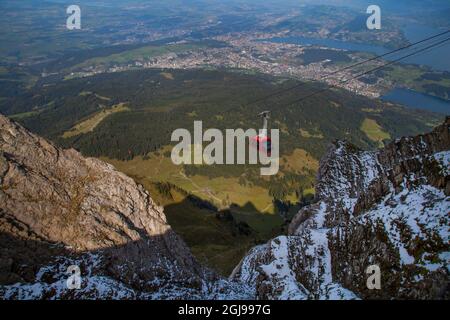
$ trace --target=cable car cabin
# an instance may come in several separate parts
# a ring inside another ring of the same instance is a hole
[[[265,135],[259,135],[252,138],[253,142],[253,143],[258,151],[263,152],[269,157],[271,156],[271,138]]]
[[[258,135],[252,138],[253,142],[253,143],[256,147],[258,151],[263,152],[269,157],[271,156],[271,150],[272,144],[271,139],[268,135],[268,123],[270,111],[264,111],[257,115],[263,118],[263,127],[262,132]]]

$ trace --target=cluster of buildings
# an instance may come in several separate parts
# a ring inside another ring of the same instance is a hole
[[[68,77],[86,77],[101,73],[108,73],[119,72],[136,69],[153,68],[188,69],[208,67],[241,69],[268,74],[296,78],[302,80],[320,81],[336,87],[343,88],[361,95],[376,98],[380,96],[381,92],[380,86],[363,82],[358,79],[353,79],[354,75],[353,71],[349,69],[339,73],[333,74],[339,67],[326,60],[303,65],[301,57],[307,47],[298,45],[272,42],[263,40],[275,36],[271,34],[259,34],[253,37],[229,35],[216,37],[215,40],[225,42],[228,46],[220,47],[208,47],[191,50],[180,53],[169,53],[158,56],[153,56],[119,65],[107,66],[89,66],[78,72],[71,73]],[[358,58],[349,53],[356,63]]]

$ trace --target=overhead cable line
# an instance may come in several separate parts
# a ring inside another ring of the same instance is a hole
[[[334,71],[324,76],[317,80],[319,82],[324,80],[331,76],[339,73],[353,68],[364,64],[369,62],[374,61],[387,56],[413,47],[446,34],[450,32],[448,29],[447,31],[431,36],[421,40],[399,48],[377,56],[359,62]],[[265,96],[243,105],[244,107],[250,105],[260,102],[281,94],[303,86],[307,84],[307,82],[301,82],[301,83],[278,91]]]
[[[450,37],[433,44],[406,55],[394,60],[388,62],[382,65],[363,72],[352,77],[341,81],[339,83],[320,90],[314,92],[284,105],[285,106],[291,105],[305,100],[313,96],[331,89],[338,87],[338,85],[346,83],[350,81],[371,73],[382,69],[388,66],[399,62],[403,60],[416,55],[422,53],[435,47],[440,46],[446,42],[450,40]]]

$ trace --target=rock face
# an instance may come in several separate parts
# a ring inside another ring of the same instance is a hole
[[[184,243],[171,229],[161,208],[156,205],[145,190],[131,179],[100,160],[82,157],[76,150],[62,150],[0,115],[0,299],[174,299],[178,298],[197,299],[357,299],[392,298],[449,299],[450,142],[450,118],[431,133],[412,138],[402,138],[375,152],[362,151],[345,142],[335,141],[321,162],[316,189],[316,202],[300,210],[289,225],[289,235],[277,237],[266,244],[253,248],[235,269],[228,280],[222,279],[197,263]],[[377,265],[380,271],[381,289],[368,289],[367,267]],[[80,273],[80,289],[70,289],[76,285]]]
[[[450,188],[450,117],[431,133],[411,138],[402,138],[375,152],[361,151],[349,143],[338,141],[331,146],[321,162],[316,189],[316,203],[302,209],[291,222],[288,236],[281,236],[251,250],[232,274],[231,278],[250,285],[258,298],[279,299],[363,299],[386,298],[449,299],[450,252],[449,247]],[[368,289],[367,282],[370,275],[366,273],[367,268],[374,265],[380,268],[381,289]]]
[[[198,264],[184,243],[171,229],[161,208],[156,205],[142,186],[138,185],[130,178],[100,160],[82,157],[76,150],[61,150],[44,139],[30,133],[19,125],[0,115],[0,298],[16,299],[65,298],[189,298],[219,297],[215,289],[234,297],[229,285]],[[80,290],[67,290],[68,268],[71,264],[80,267],[82,285]]]

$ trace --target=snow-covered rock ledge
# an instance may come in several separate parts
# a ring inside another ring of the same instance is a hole
[[[428,134],[398,140],[375,152],[362,151],[347,142],[339,141],[335,142],[321,161],[316,188],[316,203],[302,209],[291,222],[288,236],[281,236],[251,250],[229,278],[245,283],[252,288],[259,299],[373,299],[382,298],[449,299],[450,254],[449,245],[450,185],[450,128],[450,117],[444,123]],[[381,290],[368,290],[366,269],[371,265],[379,265],[381,273]]]

